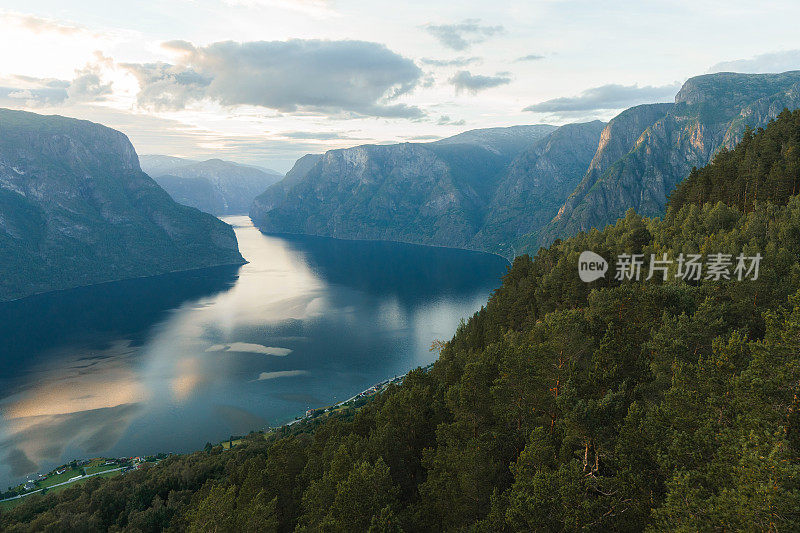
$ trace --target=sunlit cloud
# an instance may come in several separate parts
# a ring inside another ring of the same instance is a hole
[[[70,36],[77,34],[85,34],[92,35],[95,33],[90,31],[85,27],[79,25],[44,17],[4,10],[0,12],[0,20],[4,26],[9,25],[19,27],[38,34],[47,32]]]
[[[461,126],[465,124],[466,122],[464,119],[454,120],[448,115],[441,115],[437,121],[437,124],[442,125]]]
[[[436,67],[464,67],[474,63],[480,63],[482,58],[473,56],[474,57],[461,57],[450,59],[441,59],[421,58],[420,63],[424,65]]]
[[[545,58],[545,56],[544,55],[536,54],[527,54],[529,55],[522,56],[515,59],[515,62],[528,62],[539,61]]]

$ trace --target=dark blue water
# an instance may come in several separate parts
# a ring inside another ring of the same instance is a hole
[[[74,458],[190,451],[221,439],[293,420],[308,408],[328,405],[345,399],[375,383],[432,361],[436,356],[428,350],[434,339],[450,339],[458,323],[482,306],[507,269],[504,259],[482,253],[390,243],[347,241],[311,237],[262,235],[243,217],[234,217],[240,250],[249,263],[242,267],[220,268],[115,283],[37,296],[0,306],[0,484],[0,488]]]

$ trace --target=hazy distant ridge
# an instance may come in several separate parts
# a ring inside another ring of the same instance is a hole
[[[178,202],[217,215],[246,214],[256,196],[274,183],[282,179],[282,175],[273,170],[216,159],[202,161],[159,155],[144,155],[139,158],[143,170],[147,173]]]

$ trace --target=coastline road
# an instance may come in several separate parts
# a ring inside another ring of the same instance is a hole
[[[78,481],[86,479],[91,477],[116,471],[122,470],[125,467],[121,467],[113,469],[105,470],[101,472],[97,472],[92,474],[77,476],[68,480],[51,486],[46,488],[49,490],[53,488],[65,485]],[[22,498],[42,491],[44,488],[39,489],[9,498],[0,500],[2,502],[10,501]]]

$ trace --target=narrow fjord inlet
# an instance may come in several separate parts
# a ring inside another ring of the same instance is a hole
[[[203,444],[290,421],[307,410],[338,402],[378,382],[432,362],[436,355],[428,350],[432,340],[449,338],[460,321],[480,308],[505,272],[507,263],[499,257],[483,253],[382,242],[356,242],[312,237],[263,235],[245,217],[228,217],[248,264],[124,281],[35,296],[24,300],[0,304],[0,365],[0,487],[70,460],[102,454],[113,457],[196,450]]]
[[[800,34],[798,1],[586,2],[541,1],[221,0],[56,3],[51,0],[5,0],[0,8],[0,186],[0,533],[579,533],[800,532]]]

